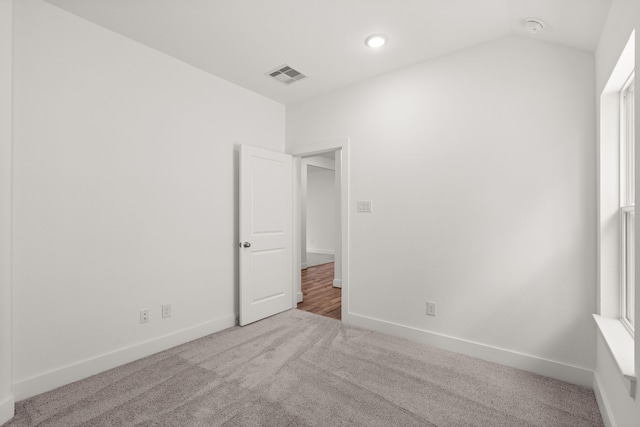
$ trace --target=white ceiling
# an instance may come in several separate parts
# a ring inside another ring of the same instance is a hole
[[[70,12],[236,84],[283,103],[293,103],[377,75],[511,34],[526,36],[590,52],[595,49],[612,0],[45,0]],[[267,77],[265,73],[285,63],[306,74],[308,78],[287,86]],[[377,51],[364,46],[364,39],[372,33],[384,33],[389,37],[390,43]],[[548,24],[542,34],[532,35],[524,29],[524,20],[529,17],[539,17]]]

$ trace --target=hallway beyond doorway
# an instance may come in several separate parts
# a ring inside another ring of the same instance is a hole
[[[307,266],[310,267],[317,266],[328,263],[334,263],[334,254],[326,254],[310,252],[307,252]]]
[[[301,279],[302,285],[303,301],[297,305],[297,308],[309,312],[336,319],[341,320],[341,288],[333,288],[334,268],[334,262],[328,263],[308,268],[301,271]]]

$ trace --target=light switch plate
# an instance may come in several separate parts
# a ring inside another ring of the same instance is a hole
[[[172,316],[172,305],[170,304],[165,304],[163,305],[162,306],[162,318],[168,318]]]
[[[372,212],[372,202],[367,200],[363,201],[359,200],[357,202],[357,212],[362,213],[368,213]]]

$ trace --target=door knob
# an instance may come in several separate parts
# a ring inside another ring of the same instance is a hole
[[[248,248],[251,247],[251,243],[247,242],[244,242],[243,246],[244,248]]]

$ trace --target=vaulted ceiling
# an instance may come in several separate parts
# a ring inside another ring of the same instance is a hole
[[[612,0],[45,0],[50,3],[122,35],[151,47],[217,76],[282,103],[292,103],[387,72],[509,35],[519,35],[590,52],[594,52]],[[286,63],[309,76],[291,85],[285,85],[268,77],[265,73]],[[375,33],[388,35],[389,44],[375,51],[364,45],[365,37]],[[535,35],[527,31],[523,22],[530,17],[538,17],[546,23],[544,31]]]

